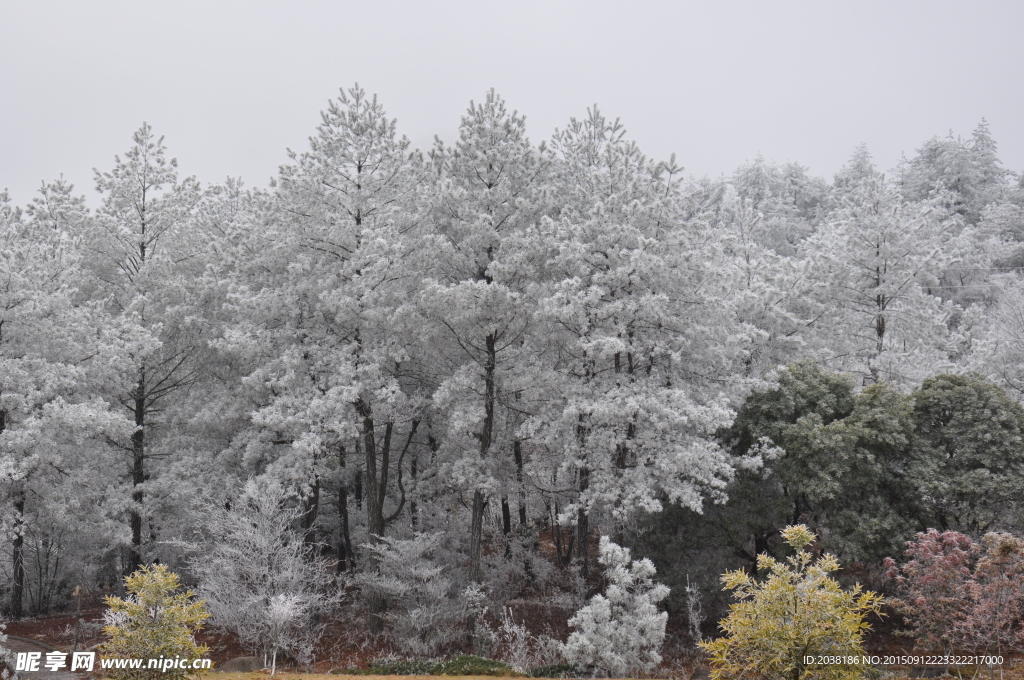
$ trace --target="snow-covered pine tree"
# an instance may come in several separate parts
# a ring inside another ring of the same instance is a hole
[[[909,204],[879,177],[860,181],[844,200],[841,207],[828,216],[817,232],[802,244],[802,255],[809,260],[814,283],[807,298],[818,307],[812,330],[819,336],[812,340],[822,358],[836,367],[862,374],[866,380],[910,384],[948,366],[952,346],[947,321],[954,307],[929,291],[929,285],[938,285],[938,273],[954,259],[945,244],[954,225],[947,212],[933,204]]]
[[[101,528],[106,514],[115,511],[109,499],[118,495],[109,482],[95,474],[112,464],[106,441],[127,441],[131,425],[99,396],[111,386],[120,384],[118,366],[124,355],[123,350],[132,345],[132,329],[119,326],[97,306],[83,302],[78,294],[80,241],[54,225],[31,218],[22,222],[19,211],[7,211],[0,194],[0,414],[0,466],[5,507],[3,514],[11,539],[11,616],[21,618],[25,598],[35,585],[34,609],[38,610],[44,599],[41,589],[55,583],[27,582],[26,562],[37,543],[66,534],[68,527],[49,527],[49,519],[66,513],[68,507],[78,508],[76,525],[101,543],[113,538]],[[74,564],[74,558],[64,554],[64,541],[51,544],[61,559]],[[54,577],[48,570],[39,576],[43,581]],[[95,554],[82,558],[89,563]]]
[[[229,510],[221,499],[204,505],[197,513],[201,542],[184,545],[191,554],[190,569],[198,578],[198,591],[210,614],[210,624],[236,633],[243,644],[255,653],[263,654],[268,660],[282,650],[301,660],[308,660],[323,629],[319,617],[330,609],[338,598],[326,559],[317,557],[294,527],[305,512],[293,495],[276,482],[249,480],[238,496],[229,500]]]
[[[488,498],[500,497],[514,482],[511,462],[522,409],[512,408],[512,401],[535,383],[529,337],[532,332],[533,297],[525,293],[533,278],[532,247],[521,235],[545,211],[544,192],[550,158],[527,139],[524,117],[509,109],[492,89],[481,104],[472,103],[461,121],[458,140],[451,147],[438,142],[431,156],[437,176],[431,209],[432,236],[428,242],[424,284],[419,300],[426,320],[427,342],[432,344],[440,384],[433,394],[439,429],[444,432],[440,453],[457,485],[470,497],[469,574],[477,582],[483,578],[482,566],[484,509]]]
[[[114,167],[108,172],[94,171],[97,191],[104,196],[92,227],[88,247],[96,253],[91,272],[98,282],[97,296],[109,302],[112,312],[147,330],[157,341],[126,356],[125,370],[135,374],[131,386],[114,395],[128,411],[136,426],[127,452],[129,456],[128,476],[132,486],[132,502],[129,512],[131,541],[124,567],[125,574],[132,574],[146,559],[146,545],[151,545],[157,531],[144,505],[145,485],[152,472],[147,463],[159,452],[152,450],[156,414],[168,411],[168,403],[197,381],[206,340],[194,301],[199,296],[193,287],[198,277],[188,268],[200,265],[199,251],[192,228],[194,212],[205,194],[193,176],[179,181],[176,159],[167,159],[162,137],[157,138],[146,122],[132,136],[133,145],[122,157],[115,156]]]
[[[378,542],[366,545],[366,550],[372,554],[376,569],[365,571],[350,580],[369,600],[371,595],[388,605],[385,620],[389,623],[388,632],[396,646],[404,653],[417,657],[434,657],[445,645],[460,637],[460,627],[465,611],[452,580],[446,573],[450,571],[440,558],[438,549],[442,534],[417,534],[407,539],[384,537]]]
[[[705,393],[702,377],[731,372],[740,353],[728,304],[710,304],[708,291],[716,285],[705,222],[682,220],[676,167],[651,162],[626,138],[620,122],[608,120],[595,108],[556,135],[552,145],[558,158],[558,190],[563,206],[558,220],[543,219],[531,237],[544,258],[535,295],[551,367],[544,373],[548,397],[526,425],[538,452],[528,465],[535,478],[560,491],[548,501],[558,508],[556,522],[576,526],[575,556],[586,579],[590,515],[594,512],[609,513],[620,526],[639,513],[660,510],[662,498],[695,508],[730,475],[729,462],[710,435],[729,421],[730,413],[717,398],[718,388]]]
[[[648,559],[631,561],[629,550],[614,543],[606,536],[602,536],[599,545],[600,554],[599,561],[604,567],[604,574],[608,585],[604,595],[596,595],[568,621],[575,630],[565,644],[564,653],[567,660],[581,669],[589,668],[608,677],[628,677],[639,672],[651,672],[661,661],[660,650],[664,641],[667,613],[658,611],[657,604],[669,594],[668,587],[654,582],[655,568]]]

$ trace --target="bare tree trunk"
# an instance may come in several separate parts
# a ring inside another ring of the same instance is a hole
[[[130,524],[132,535],[132,542],[127,563],[125,569],[126,576],[135,572],[142,565],[142,506],[144,498],[142,485],[145,481],[145,432],[144,428],[146,411],[145,394],[145,369],[142,367],[133,399],[134,403],[134,418],[136,429],[131,436],[132,450],[132,462],[133,504],[130,516]]]
[[[304,500],[304,512],[302,518],[302,525],[304,532],[304,542],[309,548],[313,548],[316,544],[316,538],[315,523],[318,517],[320,496],[320,479],[316,474],[311,492]]]
[[[580,567],[580,574],[585,585],[588,581],[589,575],[588,545],[589,523],[589,517],[585,508],[581,506],[577,513],[577,560]],[[587,490],[589,483],[589,471],[583,468],[580,472],[580,489],[581,493]]]
[[[392,425],[388,424],[385,433],[385,439],[381,452],[380,476],[378,478],[378,451],[375,436],[375,426],[370,405],[361,400],[355,405],[363,420],[363,429],[362,433],[365,458],[365,489],[367,512],[368,532],[372,543],[379,542],[384,532],[383,500],[387,482],[388,457]],[[377,635],[383,631],[383,614],[386,604],[382,596],[374,592],[370,597],[370,632]],[[370,560],[372,569],[376,568],[376,557],[371,553]]]
[[[418,506],[416,500],[410,500],[410,518],[411,526],[414,531],[417,529],[418,521]],[[410,461],[410,477],[415,482],[418,475],[418,457],[414,455]]]
[[[17,482],[14,504],[15,515],[14,520],[14,537],[12,543],[12,562],[13,572],[11,596],[11,618],[16,620],[23,617],[23,607],[25,580],[24,557],[24,526],[23,517],[25,506],[25,491],[21,482]]]
[[[482,525],[484,506],[484,497],[481,491],[477,490],[474,493],[472,507],[470,551],[470,576],[471,580],[478,582],[482,579],[481,565],[482,543]]]
[[[339,489],[339,494],[338,503],[340,522],[340,543],[338,548],[339,556],[337,568],[337,572],[346,571],[354,571],[355,565],[354,553],[352,548],[349,524],[348,503],[348,489],[346,485],[342,484]]]
[[[479,449],[481,458],[486,459],[492,442],[495,413],[496,336],[491,332],[486,338],[486,356],[484,366],[484,418],[478,438],[480,445]],[[482,580],[481,564],[483,513],[486,499],[478,488],[474,493],[471,524],[470,551],[470,579],[477,582]]]
[[[551,517],[551,522],[553,540],[556,550],[556,560],[559,566],[565,566],[569,564],[572,558],[575,541],[575,535],[573,532],[563,533],[563,530],[557,519],[559,512],[557,503],[556,502],[553,514],[549,506],[549,514]]]
[[[503,495],[501,499],[502,519],[502,527],[505,544],[505,558],[511,557],[511,517],[510,508],[507,495]]]
[[[353,571],[355,567],[355,557],[351,542],[349,523],[348,496],[349,489],[343,474],[339,484],[338,501],[339,523],[340,521],[337,572]],[[339,446],[339,468],[346,468],[345,446]]]
[[[354,490],[357,510],[362,510],[363,506],[363,477],[362,470],[357,470],[355,477],[355,486]],[[357,446],[357,457],[359,454],[359,446]]]
[[[363,419],[362,442],[365,455],[365,468],[368,528],[371,542],[378,543],[383,536],[387,525],[399,517],[405,505],[405,492],[402,483],[402,462],[411,444],[419,423],[417,419],[413,420],[404,446],[401,450],[397,465],[397,485],[401,493],[401,499],[395,512],[389,516],[385,516],[383,511],[386,498],[389,478],[391,445],[395,422],[389,421],[384,426],[384,435],[382,443],[378,446],[376,441],[375,426],[371,405],[360,399],[355,404],[357,411]],[[372,594],[370,598],[370,631],[376,635],[383,631],[383,613],[387,604],[379,594]],[[377,569],[377,558],[371,553],[370,560],[370,569]],[[360,490],[357,476],[357,495]]]
[[[356,405],[363,418],[363,428],[362,433],[365,458],[365,480],[363,484],[366,499],[368,530],[372,540],[377,540],[384,532],[383,500],[385,496],[388,473],[390,441],[393,427],[391,423],[386,424],[385,437],[379,452],[375,436],[375,424],[369,404],[361,401]],[[378,464],[378,452],[381,457]]]
[[[526,508],[526,497],[524,485],[523,463],[523,459],[520,440],[516,439],[513,443],[513,453],[519,487],[518,498],[518,513],[519,523],[521,527],[526,527],[527,523]]]

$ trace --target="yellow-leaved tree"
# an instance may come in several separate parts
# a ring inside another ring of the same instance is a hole
[[[861,677],[870,667],[861,663],[863,634],[871,627],[864,619],[869,612],[879,613],[883,597],[873,592],[862,592],[859,583],[851,590],[845,590],[829,575],[841,568],[834,555],[826,554],[815,560],[805,548],[817,538],[805,525],[788,526],[781,532],[785,542],[798,552],[783,563],[763,553],[757,557],[757,570],[768,572],[765,579],[758,581],[742,570],[727,572],[721,577],[725,588],[741,601],[730,606],[730,614],[719,623],[727,635],[700,645],[711,654],[711,680],[730,680],[738,678],[760,678],[767,680],[848,680]],[[827,656],[826,663],[815,663]]]
[[[110,639],[98,649],[104,658],[129,659],[142,659],[141,668],[110,669],[108,676],[114,680],[144,680],[157,677],[168,680],[181,680],[199,674],[199,670],[192,667],[192,662],[205,656],[209,651],[208,647],[196,643],[195,634],[209,615],[202,600],[195,600],[193,590],[181,592],[178,576],[167,569],[166,565],[158,564],[142,567],[125,579],[128,595],[124,599],[110,596],[106,598],[105,631]],[[161,662],[160,668],[148,669],[148,659],[187,660],[187,668],[182,662],[165,669],[168,664]]]

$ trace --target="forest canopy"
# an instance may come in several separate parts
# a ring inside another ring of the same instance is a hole
[[[29,205],[15,206],[0,193],[0,512],[5,530],[3,608],[11,618],[60,610],[81,593],[114,593],[125,576],[154,561],[174,567],[210,601],[214,620],[231,627],[232,577],[212,559],[273,575],[266,601],[283,621],[272,644],[294,639],[297,658],[313,649],[316,636],[290,632],[290,622],[334,606],[364,607],[372,631],[406,631],[406,649],[431,655],[458,636],[451,621],[478,621],[482,599],[504,606],[525,592],[542,593],[564,622],[601,587],[599,536],[628,547],[673,588],[665,601],[672,616],[682,616],[687,582],[711,596],[722,570],[755,568],[758,553],[782,556],[781,529],[806,523],[829,551],[874,573],[920,531],[1021,532],[1024,472],[1024,178],[1003,166],[984,119],[968,137],[932,137],[891,172],[880,171],[863,145],[831,180],[757,157],[726,178],[688,178],[676,158],[650,160],[596,105],[539,144],[527,137],[526,120],[492,90],[463,114],[457,139],[414,150],[379,101],[357,85],[330,101],[305,150],[295,151],[268,187],[248,188],[237,178],[206,187],[180,170],[159,133],[144,122],[123,152],[95,171],[96,209],[63,178],[44,184]],[[344,606],[329,592],[333,574],[364,599]]]

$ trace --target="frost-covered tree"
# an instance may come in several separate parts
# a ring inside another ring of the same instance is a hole
[[[14,660],[14,656],[10,649],[3,645],[7,642],[7,636],[3,631],[7,626],[0,620],[0,663],[3,663],[9,667]]]
[[[302,527],[310,545],[326,533],[335,535],[340,569],[353,570],[356,564],[354,530],[374,541],[401,518],[409,519],[408,483],[424,444],[418,439],[426,392],[417,362],[415,314],[409,310],[419,288],[415,265],[418,249],[415,198],[421,162],[378,101],[357,85],[330,101],[307,151],[292,154],[293,163],[284,167],[256,217],[262,226],[251,236],[256,249],[252,263],[242,263],[231,275],[236,284],[230,297],[238,318],[219,347],[245,367],[244,396],[252,406],[250,421],[231,441],[236,475],[270,475],[300,494],[304,509]],[[373,629],[380,631],[380,606],[374,605]],[[357,518],[352,500],[366,519]],[[336,526],[324,519],[337,516]]]
[[[318,618],[333,606],[337,599],[333,576],[325,559],[316,556],[297,527],[304,509],[295,502],[294,495],[275,482],[249,480],[236,498],[209,503],[196,515],[202,540],[184,545],[191,554],[190,569],[198,579],[198,592],[204,598],[212,626],[235,632],[245,646],[268,659],[280,651],[286,651],[302,661],[308,660],[324,624]]]
[[[412,656],[434,657],[444,646],[461,636],[460,626],[467,612],[466,603],[461,597],[456,584],[448,574],[452,569],[442,561],[439,549],[441,534],[418,534],[408,539],[385,537],[380,542],[368,544],[365,548],[373,554],[377,569],[359,574],[350,581],[369,598],[385,602],[387,606],[386,620],[389,624],[389,635],[399,649]]]
[[[817,309],[807,302],[813,285],[812,264],[805,259],[780,253],[765,244],[761,233],[770,217],[758,209],[751,199],[740,196],[731,185],[726,185],[712,210],[705,214],[714,232],[713,260],[717,270],[714,292],[722,306],[731,312],[731,321],[741,341],[743,373],[756,379],[772,368],[799,358],[807,349],[808,341],[814,334],[807,331],[816,320]]]
[[[834,176],[832,188],[833,202],[840,203],[843,197],[848,196],[863,182],[876,180],[882,175],[876,168],[869,150],[866,144],[860,143],[845,165]]]
[[[760,218],[758,228],[754,236],[758,243],[779,255],[791,255],[795,253],[799,243],[813,231],[817,223],[822,205],[828,193],[827,186],[823,180],[809,176],[806,168],[795,162],[780,166],[767,162],[759,153],[753,162],[739,167],[734,173],[728,186],[737,193],[740,201],[748,203]]]
[[[595,106],[538,147],[526,136],[526,121],[493,92],[470,106],[451,145],[438,141],[425,161],[374,97],[356,85],[329,101],[306,149],[294,152],[267,189],[246,190],[238,179],[208,191],[184,178],[147,124],[97,182],[103,204],[92,212],[64,179],[48,183],[23,211],[0,197],[0,516],[8,545],[0,562],[12,614],[60,607],[74,587],[118,582],[111,575],[155,558],[174,564],[181,557],[163,537],[181,535],[193,525],[192,508],[207,508],[210,564],[194,563],[222,624],[244,626],[255,651],[307,653],[318,604],[331,600],[330,574],[342,574],[370,604],[370,632],[389,632],[408,653],[435,654],[467,622],[477,642],[488,635],[480,594],[502,601],[537,595],[553,610],[575,611],[599,581],[588,569],[597,534],[609,534],[656,559],[661,580],[682,585],[687,574],[702,588],[737,560],[782,551],[778,529],[802,520],[821,530],[823,547],[865,564],[932,523],[975,532],[1020,524],[1019,414],[988,380],[1024,395],[1024,290],[1014,269],[1024,262],[1024,192],[1001,167],[984,123],[970,140],[933,140],[888,184],[861,146],[829,186],[796,163],[776,164],[758,156],[728,177],[686,181],[674,159],[653,161]],[[506,618],[505,629],[520,665],[534,644],[521,624]],[[247,580],[240,568],[277,584],[256,592],[229,585]],[[258,479],[269,506],[244,484]],[[285,572],[318,584],[311,592]]]
[[[542,453],[531,460],[532,474],[548,488],[573,490],[552,496],[551,503],[561,506],[555,520],[576,526],[576,553],[585,577],[590,513],[609,512],[616,522],[626,522],[638,512],[659,510],[663,499],[693,507],[723,485],[732,468],[710,435],[731,417],[715,392],[705,392],[702,377],[728,372],[739,352],[727,306],[710,305],[708,290],[714,286],[704,223],[680,223],[678,167],[651,162],[625,136],[620,122],[607,120],[596,108],[555,136],[552,146],[558,158],[559,194],[566,197],[558,220],[544,219],[530,235],[545,256],[540,272],[537,315],[553,367],[544,373],[548,399],[524,427]]]
[[[0,327],[0,489],[6,506],[3,515],[11,540],[11,613],[16,619],[22,615],[26,584],[26,538],[30,549],[54,536],[45,529],[46,518],[62,512],[62,505],[73,497],[72,505],[95,510],[95,525],[102,526],[104,517],[118,509],[111,504],[120,492],[96,471],[111,463],[108,442],[125,442],[131,431],[125,419],[112,412],[101,395],[122,384],[119,364],[127,348],[133,347],[134,328],[116,323],[96,305],[84,302],[79,294],[81,243],[66,231],[35,219],[23,221],[0,202]],[[107,531],[98,531],[96,540],[113,539]],[[57,527],[56,536],[67,530]]]
[[[191,219],[204,194],[194,177],[178,180],[177,159],[167,159],[162,137],[157,138],[145,122],[132,137],[133,145],[122,157],[115,156],[114,166],[109,172],[94,171],[97,191],[104,197],[87,244],[95,254],[90,267],[99,284],[98,296],[110,303],[112,311],[147,330],[155,341],[133,349],[125,358],[125,369],[134,374],[132,386],[115,395],[134,422],[135,430],[126,451],[130,458],[128,474],[132,487],[132,503],[128,511],[131,541],[125,564],[125,574],[133,573],[146,559],[144,544],[151,544],[158,528],[144,506],[145,485],[151,474],[148,461],[168,452],[153,448],[154,417],[167,410],[174,398],[197,381],[205,340],[194,287],[199,250]]]
[[[985,309],[972,339],[970,355],[967,360],[967,367],[984,375],[1007,390],[1019,400],[1024,393],[1024,281],[1018,275],[1002,276],[997,283],[998,299]]]
[[[898,171],[898,183],[901,191],[908,200],[921,201],[933,198],[939,200],[971,224],[978,223],[986,206],[1003,198],[1008,187],[1009,173],[1003,168],[996,154],[997,148],[986,120],[982,119],[969,140],[953,136],[952,132],[945,138],[934,137],[924,143],[912,159],[903,161]]]
[[[525,117],[508,110],[504,101],[492,89],[481,104],[472,103],[460,123],[458,140],[450,147],[438,142],[430,157],[436,175],[430,216],[432,233],[426,244],[427,261],[419,300],[439,374],[433,400],[444,437],[440,452],[456,485],[471,497],[468,553],[470,577],[482,580],[483,526],[486,500],[502,496],[512,475],[507,473],[515,448],[515,431],[522,417],[513,401],[532,383],[531,354],[525,342],[532,326],[533,298],[526,293],[534,263],[522,235],[544,210],[544,181],[550,162],[544,150],[533,147],[526,135]]]
[[[277,594],[272,598],[264,614],[267,644],[269,649],[271,676],[275,675],[278,653],[283,650],[301,650],[297,656],[302,656],[309,642],[304,630],[304,621],[308,607],[304,597],[296,595]]]
[[[947,322],[953,306],[930,292],[929,285],[938,285],[938,275],[955,257],[945,246],[954,222],[937,206],[908,204],[880,178],[861,181],[802,248],[815,274],[815,285],[809,295],[819,307],[813,327],[818,335],[814,345],[821,348],[820,357],[838,368],[859,372],[868,380],[910,384],[949,365],[952,348]]]
[[[39,195],[35,196],[25,211],[27,221],[38,223],[59,232],[64,232],[72,236],[80,236],[87,227],[86,223],[90,218],[84,196],[74,194],[74,186],[62,177],[50,183],[44,182],[40,188]]]
[[[596,595],[568,621],[574,629],[565,644],[564,653],[568,662],[582,668],[590,667],[608,677],[627,677],[638,672],[651,672],[661,661],[660,650],[664,640],[667,614],[658,610],[657,604],[669,594],[669,588],[654,582],[655,570],[649,559],[631,560],[629,550],[615,544],[606,536],[601,536],[599,561],[604,567],[604,575],[608,585],[604,595]]]

